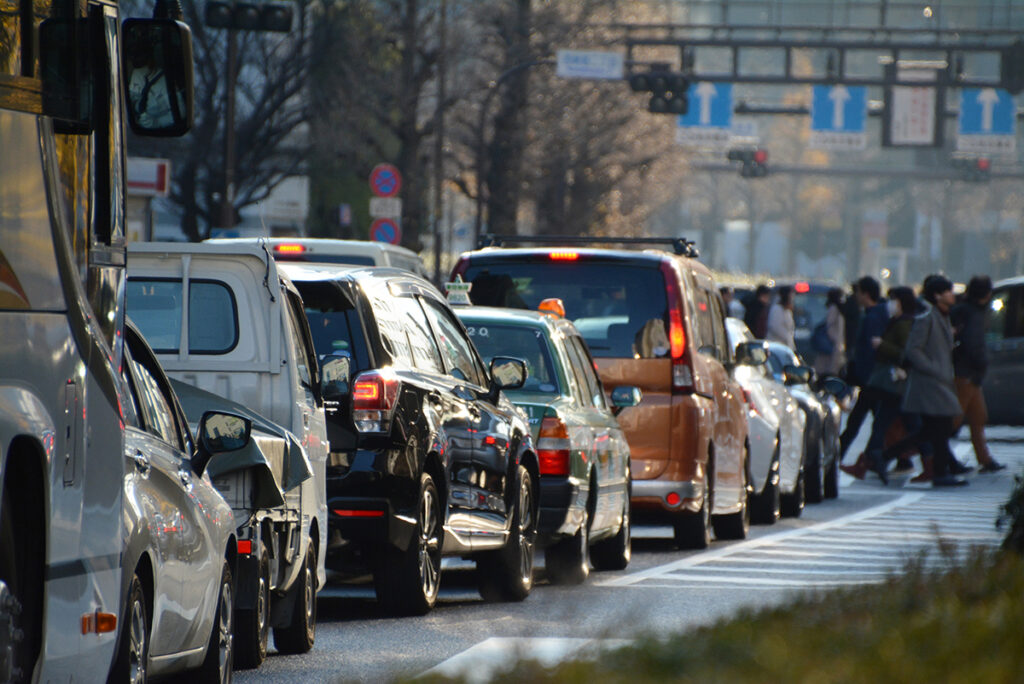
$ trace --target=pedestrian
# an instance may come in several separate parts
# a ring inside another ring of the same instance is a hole
[[[847,353],[847,363],[841,376],[845,380],[852,385],[850,377],[850,368],[852,364],[852,351],[855,346],[856,338],[863,312],[857,293],[857,281],[851,283],[850,291],[844,299],[842,307],[844,322],[845,348]]]
[[[840,437],[841,459],[846,453],[850,445],[857,435],[865,417],[872,409],[878,398],[876,390],[867,384],[873,370],[875,358],[875,347],[872,343],[872,338],[881,338],[889,319],[887,305],[881,298],[880,286],[877,280],[870,276],[865,276],[857,281],[855,291],[859,306],[864,310],[857,333],[852,351],[852,357],[848,373],[848,382],[860,388],[857,399],[847,418],[846,425]]]
[[[768,313],[766,335],[765,339],[781,343],[795,351],[795,323],[793,313],[794,304],[793,300],[794,292],[791,286],[782,285],[777,288],[777,299],[770,307]]]
[[[745,306],[736,298],[734,288],[730,286],[721,286],[720,291],[726,310],[727,316],[743,320],[745,315]]]
[[[865,452],[854,466],[841,466],[844,471],[862,479],[869,466],[884,484],[888,483],[887,462],[883,457],[883,448],[887,432],[899,416],[907,374],[904,368],[904,355],[906,343],[918,308],[916,295],[910,287],[900,286],[892,289],[888,302],[889,323],[881,337],[872,338],[871,343],[875,350],[875,363],[867,384],[873,391],[876,397],[870,436]]]
[[[950,314],[950,321],[954,329],[956,344],[953,355],[956,392],[962,413],[953,423],[954,435],[965,421],[969,426],[972,444],[981,474],[1003,470],[1006,466],[998,462],[990,454],[984,432],[984,426],[987,421],[987,409],[982,390],[982,386],[988,363],[988,352],[985,340],[985,332],[987,325],[987,313],[993,290],[991,279],[987,276],[973,276],[967,286],[964,301],[954,306]]]
[[[842,310],[843,291],[838,288],[830,288],[826,295],[826,314],[824,322],[826,335],[832,343],[832,352],[828,354],[819,352],[815,358],[814,365],[816,373],[820,376],[838,376],[846,362],[846,346],[845,323]]]
[[[771,300],[771,289],[766,285],[762,284],[757,286],[754,297],[746,309],[744,320],[753,335],[755,339],[761,340],[766,339],[767,331],[767,323],[769,307]]]
[[[956,391],[953,363],[954,335],[948,315],[955,302],[952,282],[942,275],[931,275],[924,281],[923,296],[928,306],[927,311],[915,318],[906,346],[905,357],[908,367],[908,377],[902,405],[903,411],[920,414],[921,426],[917,441],[929,443],[932,453],[932,486],[939,487],[967,485],[967,480],[951,473],[955,460],[949,445],[954,418],[961,413]]]

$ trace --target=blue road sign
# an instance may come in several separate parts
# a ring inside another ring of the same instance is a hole
[[[867,109],[867,88],[863,86],[846,86],[839,84],[833,86],[825,85],[814,85],[812,91],[811,130],[844,133],[863,133],[865,129]]]
[[[706,81],[691,83],[687,93],[688,103],[688,110],[686,114],[679,117],[679,126],[688,127],[721,128],[726,129],[731,128],[733,108],[731,83],[718,83]]]
[[[965,89],[961,90],[959,125],[959,135],[1013,135],[1015,131],[1016,107],[1012,96],[1006,90],[991,88],[982,89]]]
[[[369,231],[370,240],[395,244],[399,244],[401,240],[401,228],[396,220],[389,218],[378,218],[372,222]]]

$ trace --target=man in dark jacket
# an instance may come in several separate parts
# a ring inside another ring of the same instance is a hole
[[[746,308],[744,320],[756,340],[766,339],[767,329],[768,313],[771,302],[771,289],[766,285],[762,284],[757,286],[755,296]]]
[[[886,302],[881,299],[881,292],[879,282],[868,275],[857,281],[856,295],[864,313],[859,326],[852,351],[852,364],[849,376],[850,383],[861,388],[856,402],[847,418],[846,426],[840,437],[841,453],[842,458],[857,435],[865,417],[873,408],[879,397],[876,390],[867,386],[875,361],[875,347],[872,340],[881,337],[888,323],[889,317]]]
[[[972,443],[981,473],[995,472],[1006,468],[990,455],[984,433],[984,426],[987,421],[987,409],[982,391],[982,386],[989,359],[985,339],[986,317],[992,294],[992,282],[988,276],[975,276],[968,283],[964,301],[954,306],[949,317],[956,336],[957,344],[953,351],[956,391],[963,415],[954,420],[954,434],[964,421],[969,425]]]

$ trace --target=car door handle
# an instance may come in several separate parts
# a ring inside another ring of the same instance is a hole
[[[133,457],[136,469],[144,476],[149,474],[151,466],[149,458],[140,450],[137,449]]]
[[[179,480],[186,489],[187,490],[191,490],[192,487],[191,474],[188,470],[179,467],[178,474]]]

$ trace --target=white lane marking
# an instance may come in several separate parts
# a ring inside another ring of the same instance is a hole
[[[722,548],[698,553],[683,559],[612,579],[595,582],[599,586],[631,586],[649,579],[675,570],[693,567],[720,558],[732,556],[752,550],[777,545],[784,541],[881,515],[894,509],[912,504],[925,496],[920,493],[909,493],[889,502],[835,519],[813,525],[738,543]]]
[[[620,648],[632,642],[624,639],[553,638],[490,637],[424,672],[421,676],[438,675],[453,677],[463,677],[467,681],[473,683],[490,681],[495,673],[520,659],[527,658],[535,660],[548,667],[570,658],[591,657],[604,650]]]

